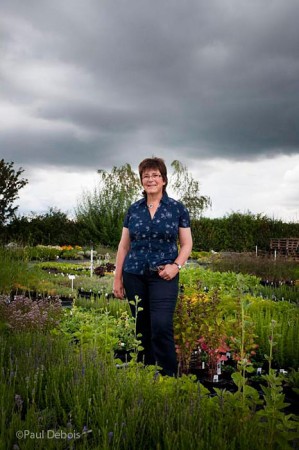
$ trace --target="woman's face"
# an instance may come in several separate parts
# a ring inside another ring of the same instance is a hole
[[[163,191],[163,186],[165,185],[165,181],[163,181],[162,175],[158,169],[146,169],[142,174],[142,185],[144,189],[147,194],[161,194]]]

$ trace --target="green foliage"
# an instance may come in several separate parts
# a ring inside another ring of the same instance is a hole
[[[77,264],[65,262],[58,262],[51,261],[47,262],[41,262],[36,264],[35,267],[37,267],[46,271],[51,271],[54,273],[72,274],[76,274],[81,273],[87,275],[90,273],[90,263],[83,263]]]
[[[130,308],[128,302],[119,299],[111,298],[107,299],[105,288],[101,287],[100,295],[95,295],[88,299],[78,296],[75,301],[75,305],[82,309],[87,311],[93,309],[103,311],[109,311],[110,314],[115,317],[119,317],[122,313],[126,312],[126,313],[130,314]]]
[[[212,254],[210,252],[204,251],[192,251],[190,257],[192,259],[196,259],[200,261],[205,259],[208,260],[210,259]]]
[[[196,219],[200,217],[205,209],[211,205],[211,199],[207,196],[203,196],[199,195],[200,190],[200,186],[198,181],[194,179],[185,166],[178,160],[174,160],[171,164],[172,169],[173,167],[173,172],[170,178],[170,186],[177,196],[177,199],[183,203],[189,211],[191,219]]]
[[[186,286],[190,286],[194,289],[203,290],[207,290],[219,289],[222,293],[246,292],[250,289],[253,289],[259,285],[259,278],[251,275],[241,274],[230,272],[222,272],[205,269],[201,267],[194,268],[188,268],[188,270],[181,270],[180,281]]]
[[[27,217],[17,217],[8,224],[2,229],[0,237],[3,242],[8,242],[13,241],[23,245],[35,246],[39,244],[48,245],[63,245],[68,244],[75,245],[79,244],[83,245],[90,242],[90,238],[83,224],[79,224],[75,221],[68,218],[67,214],[55,208],[51,208],[46,214],[33,214]]]
[[[4,449],[17,445],[28,449],[37,444],[40,449],[60,450],[70,447],[78,449],[94,448],[118,450],[132,449],[199,450],[213,449],[232,450],[286,449],[295,444],[298,437],[298,425],[292,416],[284,414],[279,398],[268,405],[269,392],[265,393],[262,401],[258,401],[258,392],[245,385],[245,401],[239,392],[233,393],[217,388],[213,396],[192,376],[184,376],[179,378],[155,376],[155,367],[144,368],[137,364],[130,365],[123,369],[117,369],[112,356],[103,358],[103,353],[88,345],[73,345],[61,335],[31,335],[25,334],[0,338],[0,362],[2,369],[0,391],[1,421],[1,443]],[[17,430],[30,430],[34,433],[50,430],[66,434],[67,438],[53,439],[16,439]]]
[[[248,212],[243,214],[239,212],[233,212],[221,218],[212,219],[203,217],[192,221],[192,230],[194,246],[194,250],[198,250],[208,251],[212,250],[216,251],[255,252],[256,245],[260,251],[269,251],[270,241],[271,238],[278,238],[299,236],[299,223],[285,223],[280,220],[271,219],[265,215]]]
[[[99,186],[92,192],[85,192],[76,210],[77,223],[81,224],[88,230],[89,234],[95,242],[99,242],[105,245],[117,246],[121,233],[124,216],[130,204],[137,199],[140,192],[140,184],[138,176],[136,175],[129,164],[125,164],[119,168],[113,167],[111,171],[99,170],[100,179]]]
[[[242,280],[235,274],[226,274],[228,277],[201,269],[189,269],[182,272],[184,285],[184,295],[180,296],[176,310],[174,320],[175,337],[178,356],[183,371],[187,372],[193,351],[197,348],[201,350],[200,356],[202,361],[203,351],[207,356],[207,362],[211,379],[216,372],[217,362],[226,360],[226,352],[231,351],[242,371],[249,371],[251,354],[257,346],[256,342],[257,337],[254,331],[254,325],[248,312],[250,302],[242,294],[240,287],[250,284],[247,279]],[[203,280],[199,280],[203,274]]]
[[[12,162],[8,163],[1,159],[0,162],[0,225],[4,223],[14,217],[18,206],[14,206],[14,201],[18,198],[18,194],[19,190],[25,186],[28,182],[28,180],[20,177],[24,170],[20,167],[16,172],[13,167],[14,163]]]
[[[293,415],[286,414],[282,381],[288,384],[288,377],[275,377],[271,371],[263,380],[267,383],[262,396],[249,384],[248,372],[267,355],[272,367],[298,367],[299,313],[297,305],[251,297],[247,292],[260,282],[256,277],[228,272],[224,273],[188,267],[181,271],[180,280],[184,285],[184,304],[182,319],[180,332],[184,343],[192,345],[192,339],[204,337],[199,343],[210,347],[211,355],[220,355],[228,344],[240,357],[237,371],[232,377],[238,391],[232,392],[216,388],[214,396],[192,377],[184,376],[174,379],[157,375],[155,367],[144,367],[133,358],[129,364],[118,368],[114,355],[119,349],[132,350],[133,356],[140,350],[139,337],[136,333],[135,322],[128,309],[128,302],[106,299],[102,296],[80,303],[76,301],[73,310],[64,310],[64,318],[56,328],[46,335],[37,330],[29,335],[25,330],[16,333],[7,333],[0,329],[0,363],[2,368],[0,388],[1,440],[11,449],[16,442],[16,431],[26,429],[38,432],[42,430],[77,431],[79,436],[74,445],[78,448],[109,448],[126,449],[153,448],[202,450],[216,448],[226,450],[285,449],[294,447],[298,438],[298,423]],[[34,279],[30,274],[33,267],[41,277],[39,264],[29,264],[20,249],[15,252],[2,249],[4,253],[1,258],[0,272],[5,265],[4,283],[8,286],[19,280],[23,271],[31,284]],[[76,289],[85,279],[86,287],[101,288],[103,279],[80,275],[75,278]],[[66,442],[46,440],[47,448],[65,448]],[[289,381],[296,390],[297,375],[290,372]],[[259,344],[256,355],[251,353],[252,339]],[[68,278],[52,274],[53,280],[64,280],[69,284]],[[32,441],[21,441],[29,448]],[[43,271],[44,283],[49,280]],[[138,314],[138,298],[135,305]]]
[[[83,255],[81,251],[79,254],[78,250],[74,249],[70,249],[72,250],[65,250],[61,252],[60,257],[60,258],[68,260],[83,260],[84,258],[84,252]]]
[[[278,343],[274,346],[271,357],[275,365],[284,368],[299,366],[299,348],[297,344],[299,340],[299,311],[297,305],[286,302],[278,302],[251,296],[246,292],[254,290],[259,283],[259,279],[253,276],[229,272],[225,273],[215,272],[200,267],[198,268],[190,268],[181,271],[180,279],[184,286],[184,296],[190,299],[192,306],[192,296],[198,298],[207,292],[212,295],[216,289],[219,300],[217,308],[212,314],[213,319],[219,316],[224,318],[225,326],[225,336],[229,337],[228,344],[240,353],[240,349],[245,348],[245,352],[241,359],[250,359],[261,362],[265,360],[264,354],[269,354],[269,337],[271,333],[268,326],[275,321],[275,337],[273,341]],[[183,320],[179,322],[182,327],[181,331],[195,327],[199,331],[202,320],[201,315],[197,316],[197,323],[192,315],[191,325],[188,319],[189,313],[188,301],[183,307],[187,309]],[[211,331],[216,325],[211,320]],[[182,307],[178,302],[178,313]],[[240,340],[243,334],[243,342]],[[208,298],[205,294],[206,302]]]
[[[23,249],[7,248],[0,247],[0,293],[9,295],[12,290],[17,290],[22,291],[23,287],[34,286],[38,285],[39,281],[38,276],[31,266],[29,268],[27,256]]]
[[[34,247],[24,247],[22,250],[30,262],[31,261],[46,261],[55,260],[60,256],[61,252],[61,251],[60,247],[46,246],[42,245],[38,245]]]
[[[296,371],[294,368],[291,368],[290,373],[289,371],[285,379],[285,380],[287,383],[287,385],[293,388],[298,395],[299,393],[299,367]]]
[[[258,417],[261,419],[260,423],[260,427],[263,428],[267,437],[267,444],[264,448],[270,450],[275,448],[275,444],[282,449],[292,449],[291,441],[298,438],[298,425],[296,430],[292,414],[286,415],[283,410],[289,405],[284,402],[285,396],[282,391],[282,378],[276,375],[274,370],[270,370],[269,374],[262,377],[267,382],[267,386],[261,385],[265,402],[265,407],[257,413]]]
[[[0,293],[7,294],[16,293],[30,295],[32,294],[45,296],[52,295],[71,295],[70,281],[66,275],[69,274],[76,274],[76,286],[79,288],[83,287],[86,288],[86,279],[81,276],[83,273],[90,275],[89,264],[69,264],[50,261],[41,263],[29,263],[29,256],[31,253],[31,249],[25,248],[0,248]],[[88,289],[96,287],[99,290],[99,284],[98,277],[93,277],[92,279],[88,278]],[[108,284],[112,283],[111,276]]]
[[[213,270],[223,272],[229,272],[229,271],[238,273],[254,275],[265,280],[274,281],[280,281],[295,280],[299,278],[299,264],[295,261],[285,260],[285,258],[274,260],[274,258],[258,257],[254,254],[245,254],[217,254],[213,256],[218,256],[210,259],[211,264],[210,266]]]
[[[243,395],[245,395],[245,379],[246,373],[252,373],[254,369],[252,365],[251,358],[252,354],[256,354],[254,350],[258,345],[254,341],[259,338],[254,332],[254,324],[249,315],[248,312],[250,305],[250,301],[240,295],[237,299],[237,309],[236,313],[237,319],[233,325],[236,331],[232,331],[230,340],[231,342],[231,350],[235,350],[237,357],[237,368],[243,376],[239,379],[244,381],[243,388]],[[232,379],[236,382],[236,377]]]
[[[298,306],[285,302],[274,302],[270,300],[256,299],[250,303],[249,314],[254,323],[255,332],[258,336],[258,341],[259,347],[257,352],[256,359],[260,360],[264,360],[264,354],[271,358],[271,363],[282,368],[295,367],[299,367],[299,350],[298,346],[299,338],[299,313]],[[272,352],[270,356],[269,347],[272,342],[276,344],[272,346]],[[270,341],[270,337],[275,331],[274,337]]]
[[[66,317],[60,328],[70,339],[78,343],[80,347],[91,347],[97,350],[102,356],[106,358],[108,354],[113,353],[117,350],[122,349],[131,350],[134,342],[134,333],[135,323],[125,310],[120,316],[116,317],[110,314],[109,310],[99,310],[93,309],[87,310],[74,306],[71,311],[66,311]]]
[[[185,344],[197,326],[198,333],[207,336],[206,342],[216,354],[222,344],[222,338],[227,336],[230,346],[234,337],[234,349],[240,353],[239,371],[231,375],[238,391],[234,392],[218,389],[212,394],[191,376],[173,378],[157,375],[155,366],[144,367],[133,358],[140,349],[140,337],[136,333],[136,322],[130,314],[128,302],[106,299],[102,296],[85,302],[76,301],[72,310],[63,310],[63,318],[55,329],[47,333],[34,332],[4,333],[0,328],[0,363],[2,368],[0,385],[1,441],[3,448],[11,448],[15,445],[30,449],[37,441],[39,448],[58,449],[73,445],[77,448],[126,449],[153,448],[169,450],[202,450],[218,448],[225,450],[287,449],[295,447],[298,437],[298,422],[294,416],[285,412],[286,404],[282,390],[282,381],[287,382],[288,378],[276,377],[272,371],[263,379],[267,384],[262,390],[263,396],[249,385],[248,373],[254,363],[268,354],[272,365],[283,359],[298,368],[299,319],[297,305],[254,298],[244,292],[257,284],[257,278],[240,274],[213,272],[199,268],[184,268],[180,275],[185,287],[184,297],[189,300],[183,318],[186,330]],[[77,432],[77,439],[16,440],[16,430],[30,430],[39,434],[42,430],[54,430],[61,433]],[[98,278],[80,275],[75,280],[77,287],[85,280],[86,286],[99,289],[106,280],[112,281],[112,277]],[[120,350],[132,351],[133,357],[129,364],[120,367],[113,355]],[[5,266],[17,269],[16,260],[10,253],[5,255]],[[258,355],[250,355],[251,338],[257,339],[260,346]],[[298,385],[297,374],[289,373],[289,384]],[[20,259],[20,272],[28,269],[27,259]],[[138,297],[133,304],[138,315]],[[34,270],[41,271],[33,264]],[[61,278],[52,274],[53,279]]]
[[[284,301],[296,303],[299,305],[299,291],[298,286],[294,286],[282,285],[277,287],[273,287],[271,286],[259,286],[256,290],[252,292],[254,296],[259,296],[263,298],[271,299],[275,301]]]

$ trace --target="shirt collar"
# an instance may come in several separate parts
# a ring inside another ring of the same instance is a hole
[[[161,199],[161,202],[167,204],[169,203],[169,198],[167,193],[165,192],[167,191],[165,191]],[[140,204],[145,203],[146,201],[146,197],[145,197],[141,199]]]

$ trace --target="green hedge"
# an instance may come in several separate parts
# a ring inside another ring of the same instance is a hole
[[[253,252],[257,245],[259,250],[269,251],[270,238],[299,237],[299,223],[285,223],[280,220],[271,219],[265,216],[248,213],[243,214],[235,212],[222,218],[203,218],[192,221],[192,231],[194,244],[193,251],[220,251]],[[0,242],[6,244],[12,241],[25,245],[34,246],[38,244],[49,245],[88,245],[91,241],[95,244],[104,244],[110,247],[116,248],[120,238],[123,217],[110,218],[110,222],[98,222],[94,228],[88,227],[82,222],[68,219],[65,213],[51,209],[47,214],[29,218],[25,217],[17,218],[5,226],[0,226]]]
[[[269,251],[271,238],[299,237],[299,223],[285,223],[279,220],[271,219],[265,216],[248,213],[244,214],[238,213],[233,213],[222,218],[210,219],[212,218],[203,218],[192,221],[192,231],[194,247],[194,251],[225,251],[248,252],[254,251],[257,245],[258,250]]]

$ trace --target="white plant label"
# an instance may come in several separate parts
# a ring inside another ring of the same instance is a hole
[[[217,363],[217,375],[221,375],[221,363]]]

